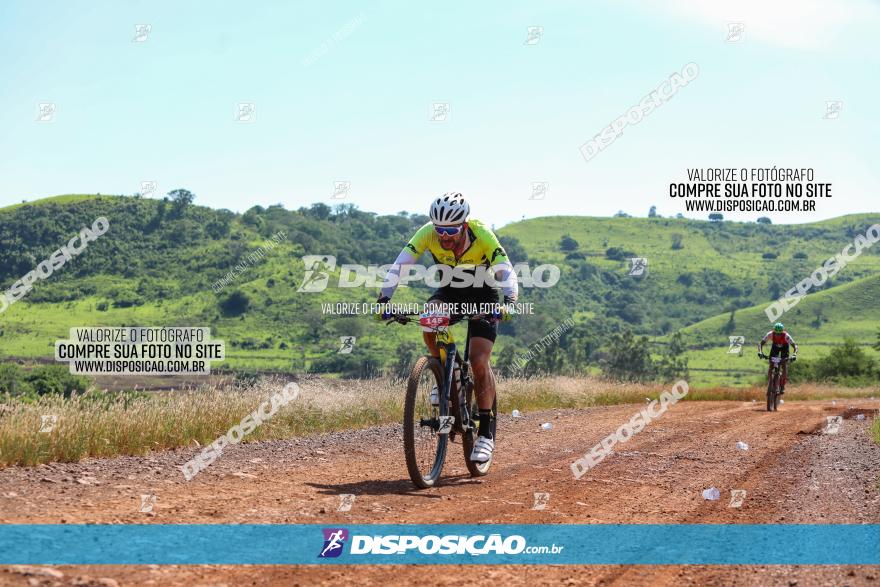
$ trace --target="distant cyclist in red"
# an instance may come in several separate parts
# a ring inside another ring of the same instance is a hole
[[[777,356],[784,358],[789,358],[789,344],[793,347],[794,352],[791,357],[791,361],[795,361],[798,350],[798,346],[790,335],[785,331],[784,326],[780,321],[774,324],[773,330],[769,331],[760,341],[758,347],[758,354],[759,358],[764,359],[768,358],[763,352],[763,347],[766,341],[772,340],[772,344],[770,354],[770,358]],[[787,381],[787,375],[788,361],[782,362],[782,374],[781,389],[780,393],[784,393],[784,388]],[[770,370],[768,366],[768,378],[770,374]]]

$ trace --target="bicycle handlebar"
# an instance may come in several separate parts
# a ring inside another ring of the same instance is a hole
[[[420,316],[421,312],[416,312],[414,313],[392,313],[386,321],[386,325],[390,324],[394,322],[401,324],[406,324],[417,321],[412,316]],[[457,314],[454,318],[450,318],[450,325],[458,323],[466,319],[473,320],[489,316],[487,313],[479,313],[475,314]]]

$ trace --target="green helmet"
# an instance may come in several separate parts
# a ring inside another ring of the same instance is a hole
[[[773,327],[775,332],[783,332],[784,330],[784,325],[780,322],[776,322]]]

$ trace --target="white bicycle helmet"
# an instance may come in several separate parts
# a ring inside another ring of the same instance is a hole
[[[431,206],[430,211],[430,218],[433,223],[438,226],[453,226],[461,224],[468,220],[470,209],[469,205],[461,193],[455,192],[448,192],[434,201]]]

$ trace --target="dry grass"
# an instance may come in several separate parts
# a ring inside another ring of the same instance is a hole
[[[877,395],[877,388],[840,387],[828,384],[812,383],[804,383],[802,384],[786,384],[784,397],[785,401],[860,398],[869,397]],[[728,388],[718,387],[695,389],[690,392],[687,399],[692,400],[735,400],[744,401],[754,399],[760,401],[766,398],[766,387],[738,388]]]
[[[592,378],[579,378],[556,376],[527,379],[498,379],[498,410],[506,413],[513,409],[532,410],[555,408],[577,408],[628,403],[643,403],[646,397],[656,398],[663,391],[672,387],[655,384],[618,383]]]
[[[31,465],[51,461],[74,462],[86,456],[134,455],[192,444],[194,440],[203,445],[210,443],[284,387],[286,380],[269,379],[247,389],[214,386],[197,389],[158,393],[132,398],[119,394],[108,401],[94,401],[88,394],[67,400],[56,396],[44,396],[36,403],[10,403],[0,407],[0,467],[15,464]],[[301,393],[296,400],[285,406],[248,436],[247,440],[279,438],[380,424],[402,416],[402,387],[393,388],[389,381],[349,382],[315,379],[300,384]],[[58,421],[50,432],[40,432],[42,416],[56,416]]]
[[[87,456],[139,455],[151,451],[189,445],[196,441],[203,445],[210,443],[282,388],[288,381],[276,378],[264,380],[248,389],[215,386],[132,398],[121,394],[95,399],[87,394],[69,400],[45,396],[34,404],[14,402],[0,405],[0,466],[27,465],[56,461],[73,462]],[[287,437],[363,427],[400,421],[402,417],[404,384],[390,379],[359,381],[314,378],[300,382],[301,395],[247,437],[246,441]],[[670,386],[614,383],[588,378],[548,377],[526,380],[498,379],[499,411],[508,413],[513,409],[530,411],[553,408],[577,408],[625,403],[643,403],[646,397],[655,398]],[[875,394],[873,390],[804,385],[786,391],[786,400],[859,397]],[[687,400],[746,400],[763,398],[763,389],[717,389],[691,391]],[[40,432],[42,416],[57,416],[57,422],[50,432]],[[875,422],[874,431],[880,442],[880,426]]]

